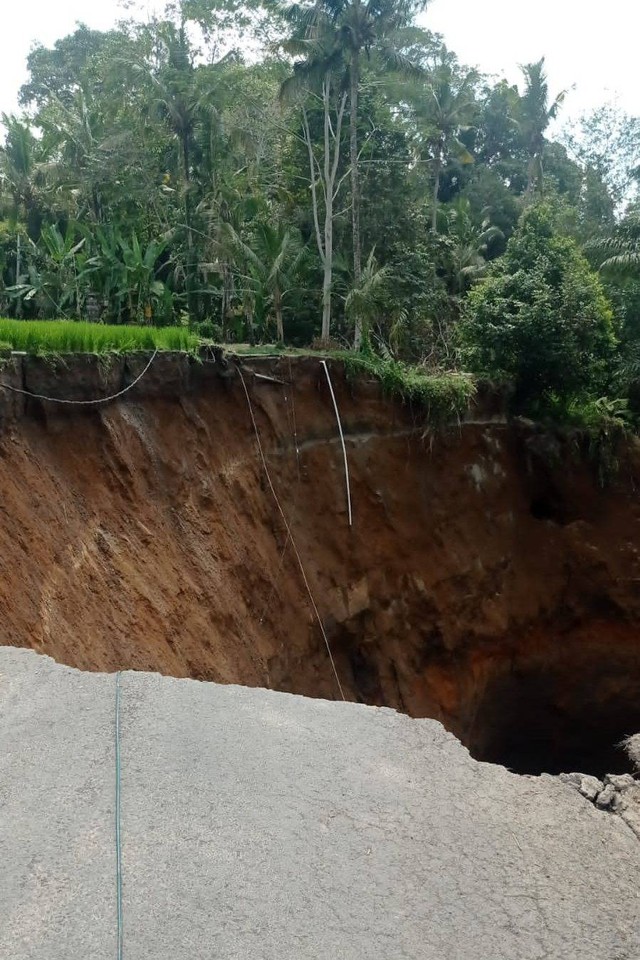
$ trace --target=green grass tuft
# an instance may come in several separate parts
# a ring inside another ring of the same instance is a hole
[[[104,354],[154,350],[196,353],[200,339],[185,327],[146,327],[102,324],[61,320],[57,321],[23,321],[0,318],[0,342],[6,343],[14,350],[24,351],[30,354],[56,354],[81,353]]]
[[[388,360],[369,354],[359,354],[343,353],[338,356],[343,360],[348,374],[368,373],[379,379],[387,393],[424,409],[430,422],[437,425],[461,418],[468,409],[475,395],[476,387],[474,378],[469,374],[458,372],[430,373],[420,367],[408,365],[395,360]]]

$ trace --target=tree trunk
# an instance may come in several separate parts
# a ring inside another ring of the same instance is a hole
[[[20,283],[20,276],[22,268],[21,247],[21,236],[18,231],[16,241],[16,285]],[[16,303],[16,315],[18,318],[22,318],[23,308],[23,304],[22,300],[19,296]]]
[[[277,339],[278,343],[284,343],[284,330],[282,304],[282,294],[278,286],[274,290],[274,308],[276,319],[276,325]]]
[[[528,165],[528,181],[526,191],[526,195],[530,196],[534,194],[537,187],[539,187],[540,195],[544,195],[544,187],[542,161],[542,155],[539,153],[531,155]]]
[[[228,332],[228,324],[231,302],[233,294],[233,278],[229,264],[226,261],[222,263],[221,270],[223,280],[223,284],[221,306],[221,321],[223,333],[223,337],[226,339]]]
[[[331,164],[330,111],[330,79],[326,77],[323,86],[324,126],[324,175],[325,209],[323,260],[324,273],[323,278],[323,307],[321,337],[324,342],[330,338],[333,253],[333,211],[335,166]],[[334,146],[337,155],[339,151],[339,142],[337,139]],[[338,137],[341,129],[338,125]]]
[[[181,136],[183,160],[184,206],[185,223],[187,230],[187,261],[186,286],[188,311],[192,320],[197,320],[197,301],[194,289],[195,255],[191,213],[191,203],[190,188],[191,184],[190,171],[190,152],[189,133],[186,129]]]
[[[358,113],[359,75],[360,70],[359,51],[353,50],[351,64],[350,91],[350,152],[351,174],[352,204],[352,228],[354,279],[354,286],[360,286],[362,270],[361,263],[360,210],[360,193],[358,147]],[[362,326],[360,318],[356,316],[355,323],[354,347],[359,350],[362,340]]]
[[[323,295],[322,301],[323,305],[322,324],[321,336],[323,341],[327,341],[330,337],[331,309],[332,277],[333,243],[333,215],[332,206],[327,202],[325,215],[324,246],[324,254]]]
[[[318,165],[318,171],[322,183],[325,202],[324,228],[322,234],[320,228],[318,193],[316,186],[316,167],[307,115],[303,107],[303,122],[304,136],[308,151],[314,227],[318,249],[323,268],[322,323],[321,334],[323,340],[329,339],[331,325],[333,257],[333,236],[334,204],[340,185],[336,186],[340,155],[342,125],[347,99],[346,92],[342,95],[336,107],[336,120],[335,129],[332,128],[330,116],[331,108],[331,75],[327,74],[323,82],[324,135],[324,155],[322,168]]]
[[[435,178],[433,196],[432,225],[432,232],[437,234],[437,225],[438,203],[440,181],[442,162],[439,155],[436,160],[435,174]]]
[[[249,341],[251,346],[255,346],[256,341],[254,320],[253,307],[249,307],[246,311],[249,335]]]

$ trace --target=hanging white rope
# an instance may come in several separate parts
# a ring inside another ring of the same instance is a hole
[[[343,454],[348,512],[349,527],[353,526],[352,506],[350,486],[350,479],[346,447],[343,430],[337,402],[327,363],[324,359],[320,361],[324,368],[332,399],[339,431]]]
[[[64,404],[75,406],[87,406],[100,404],[110,402],[122,396],[131,390],[145,375],[154,361],[158,353],[156,348],[151,358],[143,370],[133,382],[115,394],[106,397],[88,400],[75,400],[50,397],[38,394],[0,382],[0,387],[14,393],[27,396],[31,398],[52,403]]]

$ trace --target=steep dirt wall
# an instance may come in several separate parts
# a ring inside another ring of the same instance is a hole
[[[640,727],[640,456],[633,446],[623,452],[619,471],[603,491],[593,465],[573,447],[522,423],[506,423],[487,402],[470,412],[468,422],[437,437],[425,433],[421,417],[382,396],[377,383],[347,381],[338,365],[331,368],[347,440],[354,514],[353,529],[348,527],[342,453],[324,371],[316,359],[245,360],[244,374],[270,469],[326,630],[346,697],[440,719],[479,755],[528,770],[563,768],[569,742],[577,758],[587,739],[598,740],[602,764],[615,739]],[[28,646],[82,669],[134,668],[334,698],[338,690],[293,551],[263,473],[242,382],[233,367],[160,355],[143,381],[121,400],[105,407],[63,407],[0,390],[0,639],[4,644]],[[50,396],[94,398],[132,381],[148,359],[140,356],[104,367],[90,358],[73,358],[63,369],[33,358],[14,359],[0,374],[0,381]]]

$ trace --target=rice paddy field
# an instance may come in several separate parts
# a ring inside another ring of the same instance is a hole
[[[148,350],[196,352],[200,339],[185,327],[165,327],[110,325],[96,323],[59,320],[51,321],[26,321],[0,318],[0,348],[24,351],[30,354],[105,353],[121,353]]]

